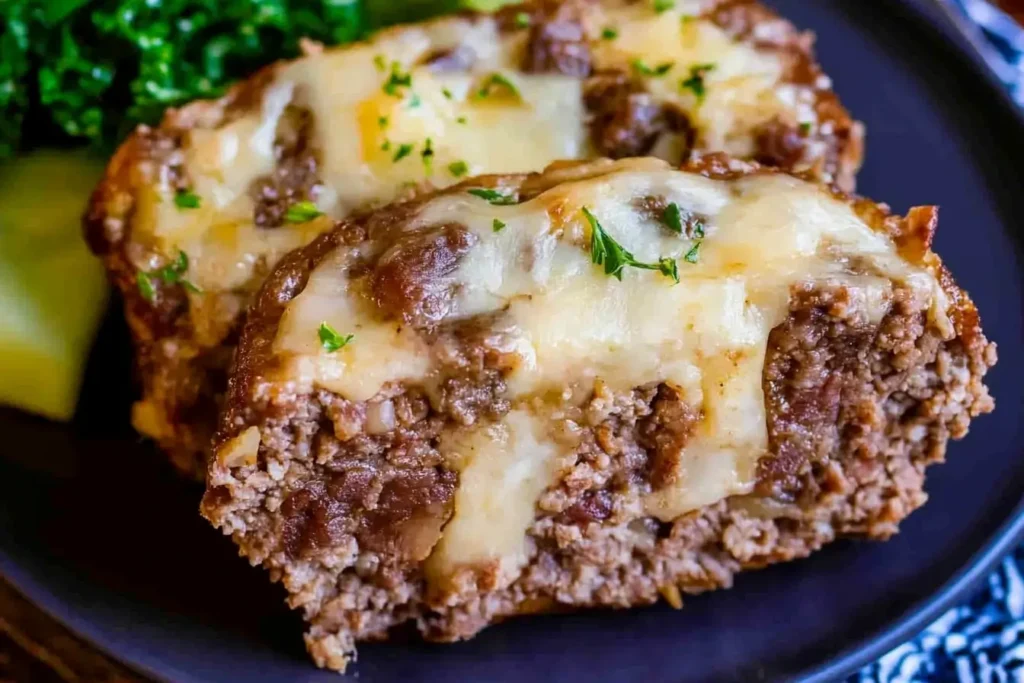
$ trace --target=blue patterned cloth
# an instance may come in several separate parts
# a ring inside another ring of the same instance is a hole
[[[985,56],[990,66],[1006,84],[1015,100],[1024,107],[1024,30],[1009,16],[985,0],[945,0],[956,7],[976,25],[985,39]]]
[[[1003,560],[998,571],[991,575],[985,588],[967,604],[951,609],[929,626],[913,640],[893,650],[879,660],[848,679],[848,683],[1024,683],[1024,579],[1021,568],[1024,564],[1024,546]]]
[[[990,576],[986,587],[968,603],[948,611],[914,639],[897,648],[848,679],[847,683],[1024,683],[1024,546],[1002,561],[999,571]],[[1016,101],[1024,107],[1024,30],[1011,18],[984,0],[947,0],[974,22],[986,40],[986,60],[1007,86]]]

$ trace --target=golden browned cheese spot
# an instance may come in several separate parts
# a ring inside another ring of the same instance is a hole
[[[901,229],[895,240],[905,258],[912,262],[921,263],[930,250],[938,224],[939,212],[938,207],[932,206],[912,207],[901,224]]]
[[[705,177],[720,180],[731,180],[736,179],[760,169],[760,165],[756,162],[738,162],[726,154],[716,152],[702,155],[698,158],[687,161],[682,167],[683,171],[695,173]]]

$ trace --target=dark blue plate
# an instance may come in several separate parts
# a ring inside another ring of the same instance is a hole
[[[932,470],[928,484],[932,502],[905,522],[901,535],[888,544],[841,542],[805,561],[741,576],[734,589],[690,599],[682,613],[664,607],[519,619],[489,629],[472,642],[436,647],[413,640],[362,647],[355,672],[362,683],[430,681],[589,681],[834,680],[909,637],[967,591],[1019,537],[1024,521],[1020,504],[1024,483],[1022,280],[1019,223],[1024,215],[1024,124],[942,14],[925,0],[776,0],[772,4],[801,25],[818,31],[821,58],[848,107],[869,126],[869,153],[860,188],[902,211],[915,203],[940,203],[943,215],[936,248],[979,305],[989,336],[1000,344],[1002,358],[990,381],[999,409],[976,422],[969,439],[950,448],[949,463]],[[339,681],[336,675],[315,670],[303,656],[299,619],[282,606],[283,592],[235,557],[234,548],[197,517],[198,488],[176,479],[132,434],[127,419],[131,395],[129,353],[120,316],[112,312],[94,354],[76,423],[67,429],[9,411],[0,414],[0,571],[35,602],[93,643],[141,671],[172,681]]]

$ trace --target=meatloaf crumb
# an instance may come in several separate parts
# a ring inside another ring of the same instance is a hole
[[[284,222],[286,213],[289,207],[300,201],[314,201],[320,187],[317,151],[312,139],[313,131],[312,111],[291,103],[285,108],[277,128],[274,149],[277,165],[272,173],[253,182],[250,192],[255,204],[254,213],[254,223],[261,228],[280,227]]]
[[[831,89],[831,81],[813,59],[814,34],[799,31],[755,0],[716,0],[707,11],[707,17],[734,38],[750,42],[759,48],[774,51],[783,61],[787,81],[811,87],[814,92],[813,109],[818,120],[817,125],[810,127],[799,121],[771,121],[762,126],[756,137],[757,150],[754,157],[757,161],[786,168],[796,168],[810,160],[815,173],[827,174],[838,188],[849,192],[855,188],[855,176],[862,162],[864,130],[863,125],[851,119]]]
[[[370,285],[376,305],[382,310],[394,315],[412,325],[426,327],[447,317],[451,303],[452,291],[448,278],[457,266],[460,258],[473,244],[475,236],[456,224],[448,224],[410,233],[400,238],[379,260],[374,269]]]
[[[631,77],[622,70],[608,70],[594,75],[584,84],[584,101],[591,114],[590,131],[593,144],[604,155],[614,159],[644,155],[649,153],[661,135],[670,132],[680,133],[685,140],[680,159],[686,159],[693,144],[693,132],[690,128],[686,115],[670,103],[658,103],[650,93],[646,92],[642,81]]]
[[[996,360],[994,346],[984,339],[974,307],[933,255],[908,238],[932,223],[921,211],[906,221],[862,200],[848,200],[873,229],[891,234],[907,259],[939,275],[952,309],[953,331],[939,325],[911,286],[893,281],[885,313],[878,319],[844,285],[826,281],[792,289],[788,317],[771,332],[762,378],[770,451],[759,462],[757,487],[663,522],[644,513],[643,497],[667,484],[699,415],[671,385],[659,382],[616,393],[597,379],[580,402],[570,398],[548,406],[559,427],[553,437],[571,446],[572,458],[540,496],[527,535],[527,564],[509,581],[495,564],[463,569],[443,585],[428,586],[423,563],[451,514],[458,479],[437,449],[443,429],[501,416],[510,408],[501,399],[507,363],[501,343],[465,322],[448,329],[429,318],[415,320],[446,360],[432,386],[390,385],[368,402],[350,402],[326,390],[307,391],[276,378],[272,344],[285,305],[303,289],[310,272],[340,244],[355,244],[410,217],[424,198],[346,222],[285,259],[264,286],[242,334],[236,370],[216,441],[221,446],[253,426],[262,439],[255,464],[236,465],[211,459],[202,513],[287,588],[289,605],[302,611],[308,624],[306,644],[317,665],[344,670],[359,640],[387,638],[390,628],[411,621],[428,640],[449,641],[471,637],[487,625],[514,615],[595,606],[623,608],[665,600],[680,607],[683,595],[730,587],[737,572],[803,557],[842,536],[888,539],[906,516],[925,502],[925,468],[942,460],[948,440],[965,436],[969,420],[994,408],[982,378]],[[718,180],[772,171],[715,157],[697,160],[691,168]],[[547,183],[541,176],[475,178],[471,187],[497,186],[526,195]],[[562,178],[585,173],[561,165],[552,172]]]
[[[540,0],[532,14],[527,48],[522,70],[528,72],[547,72],[560,73],[568,76],[587,77],[591,70],[591,54],[582,20],[584,0]]]
[[[651,415],[642,421],[638,427],[638,440],[648,454],[649,471],[646,476],[653,489],[657,490],[668,484],[673,483],[678,474],[678,462],[685,446],[699,420],[699,415],[694,413],[693,408],[686,403],[678,391],[662,384],[651,406]]]

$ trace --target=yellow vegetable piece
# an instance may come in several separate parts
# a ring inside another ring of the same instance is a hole
[[[47,151],[30,155],[0,166],[0,402],[62,421],[73,416],[85,364],[96,328],[106,306],[107,286],[101,263],[90,253],[81,236],[80,219],[90,193],[102,173],[102,164],[84,153]]]

